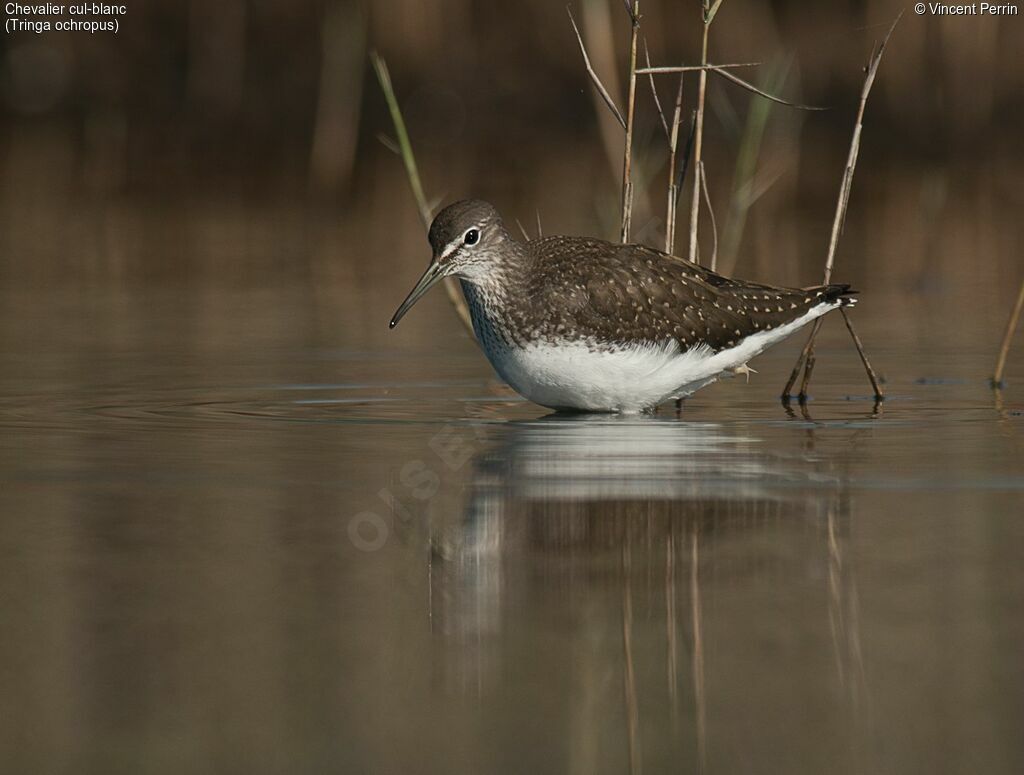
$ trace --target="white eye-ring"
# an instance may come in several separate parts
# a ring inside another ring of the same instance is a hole
[[[464,235],[463,240],[464,244],[468,246],[474,246],[479,240],[480,234],[479,229],[474,227],[467,230]]]

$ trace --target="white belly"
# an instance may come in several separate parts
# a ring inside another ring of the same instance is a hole
[[[578,342],[557,344],[540,344],[504,350],[488,355],[499,374],[516,390],[531,401],[551,408],[635,412],[653,407],[674,396],[689,392],[684,387],[696,382],[705,384],[715,378],[706,365],[713,356],[707,348],[680,354],[677,347],[641,347],[617,351],[601,350]]]
[[[768,347],[839,305],[835,302],[818,305],[796,320],[772,330],[759,332],[745,339],[736,347],[714,353],[709,347],[697,347],[681,353],[675,341],[661,345],[646,345],[614,350],[582,342],[538,343],[520,347],[498,346],[492,337],[482,338],[483,347],[494,368],[515,390],[531,401],[550,408],[635,413],[653,408],[667,400],[688,395],[714,381],[724,372],[742,365]]]

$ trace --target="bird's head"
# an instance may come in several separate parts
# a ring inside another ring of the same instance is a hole
[[[433,286],[446,277],[454,276],[473,282],[480,282],[493,275],[509,247],[518,247],[503,225],[500,215],[492,205],[482,200],[463,200],[452,204],[440,211],[433,221],[428,237],[432,250],[430,265],[396,312],[389,325],[392,329],[411,307]]]

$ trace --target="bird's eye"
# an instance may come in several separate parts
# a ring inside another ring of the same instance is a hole
[[[478,229],[473,228],[469,230],[465,233],[464,239],[464,243],[468,246],[474,245],[478,242],[480,234]]]

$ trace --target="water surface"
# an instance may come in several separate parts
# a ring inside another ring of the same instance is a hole
[[[1009,773],[1024,770],[1024,623],[1023,394],[1013,385],[999,398],[985,384],[988,350],[947,340],[923,343],[866,320],[864,334],[887,381],[889,400],[875,407],[839,325],[825,330],[812,403],[786,410],[774,399],[798,344],[760,358],[757,375],[711,387],[685,405],[647,417],[559,416],[521,400],[496,382],[477,350],[450,324],[427,345],[327,324],[302,288],[218,293],[212,302],[192,293],[13,295],[5,306],[0,379],[0,751],[10,772],[604,772]]]

